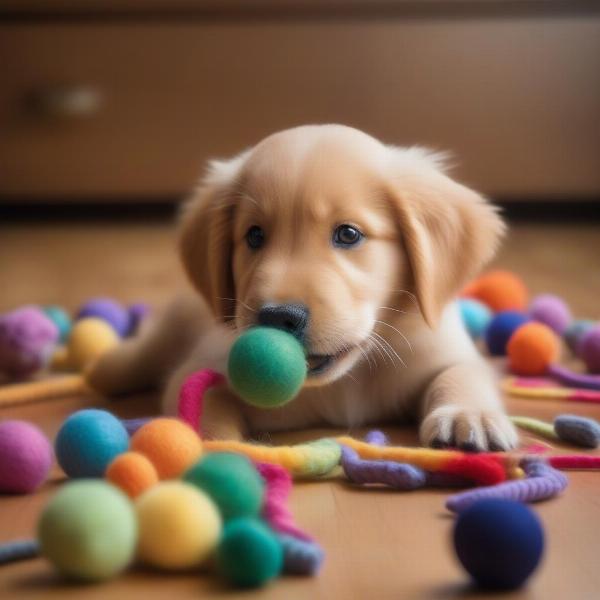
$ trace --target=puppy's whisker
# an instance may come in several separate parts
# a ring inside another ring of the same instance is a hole
[[[393,360],[390,354],[386,351],[385,354],[381,345],[376,339],[369,336],[369,338],[368,338],[372,345],[378,352],[384,361],[386,360],[386,355],[388,359],[389,358],[393,366]]]
[[[388,348],[398,360],[401,365],[406,368],[406,364],[405,362],[396,350],[390,343],[389,341],[379,334],[373,330],[372,335],[376,336],[378,337],[382,346]]]
[[[396,312],[403,314],[407,314],[407,311],[404,311],[396,308],[384,306],[379,306],[378,309],[395,311]]]
[[[411,353],[414,354],[414,351],[410,342],[406,336],[399,330],[397,328],[386,322],[381,320],[376,320],[375,322],[379,323],[386,326],[390,328],[399,334],[403,339],[407,345]]]
[[[220,300],[233,301],[234,303],[238,303],[245,307],[248,310],[252,312],[256,312],[257,311],[242,301],[238,299],[225,297],[216,297]]]

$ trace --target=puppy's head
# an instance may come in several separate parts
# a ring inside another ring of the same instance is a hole
[[[434,328],[442,309],[493,254],[504,227],[495,210],[478,195],[443,174],[439,158],[420,149],[403,149],[386,146],[362,132],[343,126],[304,126],[276,134],[228,162],[211,162],[210,171],[183,213],[180,254],[192,282],[205,297],[219,319],[232,322],[239,330],[258,323],[287,329],[304,342],[309,361],[309,384],[325,383],[341,376],[374,347],[384,343],[391,330],[401,329],[402,311],[409,296],[415,296],[425,323]]]

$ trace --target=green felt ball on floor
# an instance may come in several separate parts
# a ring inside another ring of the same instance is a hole
[[[241,587],[258,587],[263,585],[280,574],[283,566],[283,551],[280,543],[276,537],[266,525],[257,519],[245,518],[240,518],[231,521],[226,525],[217,552],[217,562],[218,568],[222,575],[234,584]]]
[[[42,553],[62,574],[75,579],[87,581],[100,581],[115,576],[126,568],[133,559],[137,541],[137,522],[131,502],[119,489],[102,481],[90,480],[81,480],[67,484],[52,498],[43,511],[38,524],[38,537]]]
[[[301,344],[293,335],[278,329],[266,327],[255,327],[242,334],[235,342],[229,355],[228,372],[231,385],[241,398],[250,404],[264,408],[271,408],[283,405],[295,397],[304,383],[307,370],[304,350]]]
[[[258,516],[262,507],[265,487],[263,480],[248,458],[238,454],[223,452],[216,452],[207,455],[187,471],[184,476],[184,480],[196,486],[208,494],[217,505],[224,519],[246,516]]]

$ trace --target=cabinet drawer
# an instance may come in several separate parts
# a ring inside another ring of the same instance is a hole
[[[206,157],[232,155],[274,130],[310,122],[339,122],[357,126],[389,142],[399,144],[424,144],[457,152],[459,176],[486,192],[505,197],[599,196],[600,187],[600,17],[497,19],[284,20],[268,22],[103,22],[84,21],[0,25],[0,54],[3,58],[0,94],[0,196],[84,198],[181,195],[192,186]]]

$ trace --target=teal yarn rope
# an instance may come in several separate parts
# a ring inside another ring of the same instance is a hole
[[[37,557],[39,554],[39,543],[35,540],[14,540],[0,545],[0,565],[29,559]]]

